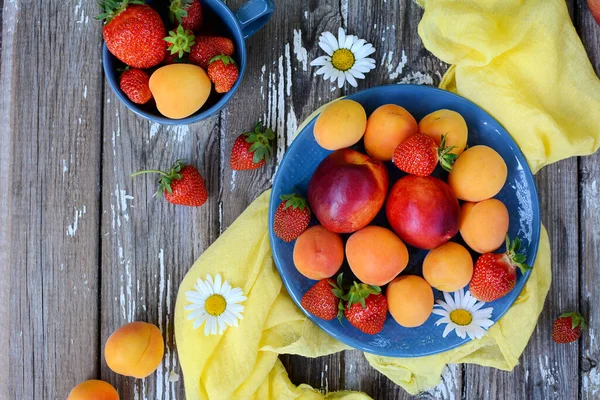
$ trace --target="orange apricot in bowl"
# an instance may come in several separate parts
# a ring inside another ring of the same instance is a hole
[[[479,253],[486,253],[495,251],[503,244],[507,234],[509,225],[509,214],[507,208],[500,200],[494,199],[489,199],[477,203],[465,202],[461,208],[461,217],[459,225],[459,230],[464,241],[470,248]]]
[[[394,151],[398,145],[410,136],[417,133],[417,123],[414,117],[404,108],[394,104],[387,104],[379,107],[369,116],[364,137],[364,143],[366,151],[370,156],[383,161],[388,161],[392,160]]]
[[[314,128],[314,133],[315,139],[320,146],[328,150],[336,150],[352,146],[358,142],[364,135],[367,123],[366,113],[362,105],[354,100],[344,99],[332,103],[323,110],[317,119]]]
[[[108,366],[111,370],[121,375],[130,376],[141,379],[146,377],[153,373],[161,363],[164,353],[164,345],[162,335],[160,331],[155,325],[144,322],[131,322],[117,329],[108,339],[105,346],[105,359]]]
[[[403,275],[393,280],[387,287],[386,296],[388,303],[388,308],[390,313],[396,322],[401,326],[410,328],[420,326],[428,319],[432,312],[434,303],[434,297],[432,287],[422,278],[415,275]]]
[[[478,145],[469,148],[460,155],[454,164],[448,178],[448,183],[454,191],[458,199],[473,202],[477,202],[488,199],[498,194],[506,182],[507,176],[507,168],[506,164],[502,158],[496,151],[489,147],[482,145]]]
[[[408,261],[408,251],[404,243],[391,230],[378,226],[368,226],[352,234],[346,244],[346,256],[350,267],[355,276],[364,283],[371,285],[381,286],[387,284],[406,268]]]
[[[455,146],[455,148],[450,152],[459,155],[464,151],[467,144],[468,136],[468,130],[467,125],[463,117],[458,113],[454,111],[445,109],[441,109],[427,115],[420,121],[418,126],[420,132],[432,138],[438,145],[441,143],[442,135],[446,135],[446,147],[450,147]]]
[[[329,231],[321,225],[316,225],[309,228],[298,237],[294,246],[293,255],[294,264],[301,274],[310,279],[319,280],[331,277],[339,270],[344,260],[344,249],[342,240],[339,234]]]
[[[460,289],[464,287],[470,282],[473,272],[473,261],[470,253],[465,247],[457,243],[452,242],[448,242],[428,252],[423,262],[423,277],[431,286],[441,291],[452,292]]]
[[[80,383],[72,389],[67,398],[67,400],[119,400],[119,396],[118,393],[114,387],[108,383],[100,380],[88,380]]]

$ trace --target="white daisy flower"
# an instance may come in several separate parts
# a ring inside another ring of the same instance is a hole
[[[217,274],[214,280],[211,275],[206,275],[206,280],[198,279],[194,289],[196,290],[185,292],[186,298],[191,304],[185,306],[185,310],[191,311],[187,318],[189,320],[194,320],[194,329],[196,329],[205,323],[204,332],[206,336],[211,335],[222,334],[228,326],[238,326],[238,320],[243,318],[242,314],[244,310],[244,306],[240,304],[247,299],[240,288],[232,288],[228,281],[222,282],[221,274]]]
[[[337,38],[330,32],[326,32],[322,33],[319,39],[319,46],[328,54],[317,58],[311,62],[311,66],[322,66],[316,72],[317,75],[323,75],[325,81],[329,79],[333,82],[338,81],[338,87],[341,88],[347,80],[352,86],[357,87],[357,83],[356,79],[364,79],[366,73],[375,68],[375,60],[366,57],[375,52],[373,45],[353,35],[347,35],[342,28],[339,28]]]
[[[445,338],[453,329],[459,337],[463,339],[468,335],[470,339],[480,339],[486,334],[486,330],[495,323],[490,319],[493,309],[492,307],[481,309],[486,304],[483,302],[479,302],[471,295],[469,291],[464,292],[462,289],[454,292],[454,299],[450,293],[444,292],[445,301],[437,300],[434,308],[433,313],[443,317],[436,321],[435,325],[447,324],[442,336]]]

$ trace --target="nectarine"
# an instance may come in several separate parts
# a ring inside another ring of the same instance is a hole
[[[495,251],[504,243],[509,227],[509,214],[507,208],[500,200],[494,199],[490,199],[475,203],[465,202],[461,208],[461,218],[459,228],[461,235],[468,246],[475,251],[482,254]]]
[[[421,325],[428,319],[432,312],[434,303],[434,298],[431,286],[421,277],[414,275],[404,275],[395,279],[388,285],[386,294],[389,312],[398,324],[405,327],[416,327]]]
[[[415,118],[404,108],[394,104],[386,104],[378,108],[369,116],[364,137],[364,143],[366,151],[369,155],[380,160],[389,161],[393,158],[394,151],[399,144],[407,138],[417,132],[417,124]]]
[[[408,260],[408,252],[406,247],[402,241],[391,231],[385,228],[372,225],[364,228],[351,235],[346,244],[346,254],[350,268],[359,280],[366,284],[380,286],[387,284],[399,274],[407,266]]]
[[[328,150],[336,150],[352,146],[358,142],[363,136],[365,132],[367,121],[366,113],[362,105],[355,101],[348,99],[344,99],[332,103],[325,108],[318,117],[314,127],[314,133],[315,139],[320,146]]]
[[[67,398],[67,400],[119,400],[119,395],[115,388],[107,382],[99,380],[87,380],[79,384],[72,389]]]
[[[293,253],[293,258],[294,264],[300,273],[310,279],[319,280],[331,277],[339,270],[344,260],[344,252],[343,243],[340,235],[329,231],[321,225],[316,225],[309,228],[298,237],[295,243]]]
[[[441,291],[452,292],[465,287],[470,282],[473,272],[473,260],[468,250],[461,245],[453,242],[448,242],[428,252],[423,262],[423,276],[428,283],[433,287]]]

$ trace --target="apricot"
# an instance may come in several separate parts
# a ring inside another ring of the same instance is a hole
[[[144,378],[150,375],[157,369],[161,362],[164,354],[164,346],[162,334],[156,326],[145,322],[131,322],[117,329],[108,339],[105,346],[105,357],[108,367],[113,371],[121,375],[130,376],[137,378]]]
[[[378,108],[369,116],[364,137],[364,143],[367,153],[372,157],[385,161],[391,161],[397,146],[407,138],[416,133],[418,128],[415,118],[404,108],[394,104],[386,104]]]
[[[454,111],[446,109],[442,109],[426,115],[419,123],[419,131],[435,140],[438,146],[441,142],[442,135],[446,135],[446,147],[450,147],[455,146],[455,148],[450,152],[459,155],[464,151],[467,144],[468,136],[468,130],[467,125],[463,117],[458,113]]]
[[[494,199],[489,199],[477,203],[465,202],[461,208],[461,217],[459,225],[459,230],[464,241],[470,248],[479,253],[486,253],[495,251],[503,244],[507,234],[509,225],[509,214],[507,208],[500,200]]]
[[[329,231],[320,225],[310,227],[298,237],[294,246],[293,255],[294,264],[300,273],[310,279],[319,280],[331,277],[339,270],[344,260],[344,249],[342,240],[339,234]]]
[[[320,146],[328,150],[336,150],[352,146],[358,142],[363,136],[365,132],[367,121],[366,113],[362,105],[355,101],[347,99],[343,99],[332,103],[325,108],[318,117],[314,127],[314,133],[315,139]]]
[[[380,286],[387,284],[406,268],[408,261],[408,251],[404,243],[391,230],[378,226],[368,226],[352,234],[346,244],[346,255],[350,268],[359,280],[366,284]]]
[[[415,275],[405,275],[396,278],[388,285],[386,293],[389,311],[396,322],[403,327],[416,327],[421,325],[428,319],[432,312],[434,303],[434,297],[432,287],[422,278]]]
[[[161,67],[152,74],[149,81],[149,87],[156,102],[156,105],[160,113],[169,118],[176,119],[184,118],[191,115],[200,109],[206,102],[211,92],[211,82],[206,72],[201,67],[191,64],[177,63]]]
[[[114,387],[108,383],[100,380],[87,380],[79,384],[72,389],[67,398],[67,400],[119,400],[119,396],[118,393]]]
[[[506,164],[502,158],[496,151],[489,147],[482,145],[478,145],[468,149],[461,154],[454,164],[452,170],[449,175],[448,182],[459,199],[471,202],[477,202],[488,199],[496,195],[501,190],[505,183],[507,178],[507,168]]]
[[[473,272],[473,260],[468,250],[461,245],[453,242],[448,242],[428,252],[423,262],[423,277],[431,286],[441,291],[452,292],[465,287],[470,282]]]

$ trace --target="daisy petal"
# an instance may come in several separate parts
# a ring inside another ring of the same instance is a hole
[[[352,75],[351,73],[347,72],[344,73],[345,77],[345,78],[348,82],[348,83],[354,87],[357,87],[358,85],[357,81],[356,80]]]
[[[327,64],[318,69],[315,73],[317,75],[325,74],[326,72],[330,72],[331,68],[332,69],[330,64]],[[325,79],[327,79],[326,77]]]
[[[344,32],[343,28],[340,27],[338,30],[338,39],[339,47],[341,48],[345,48],[346,36],[345,32]]]
[[[444,330],[444,331],[442,335],[443,338],[447,337],[448,334],[455,328],[454,324],[448,324]]]
[[[327,43],[332,50],[332,52],[340,48],[336,37],[330,32],[325,32],[322,34],[323,42]]]
[[[353,44],[357,39],[357,37],[353,35],[348,35],[350,36],[347,36],[343,47],[350,50]],[[342,43],[341,41],[340,43]]]
[[[376,51],[374,47],[369,43],[368,43],[356,51],[355,57],[358,59],[363,59]]]
[[[444,316],[448,316],[448,312],[445,310],[433,308],[432,313],[437,315]]]
[[[215,294],[222,294],[221,290],[222,286],[222,279],[220,274],[217,274],[215,278],[214,287],[213,285],[213,290]]]
[[[317,58],[310,63],[311,66],[320,66],[325,65],[330,62],[331,62],[331,57],[327,56],[321,56]]]
[[[364,79],[365,77],[365,75],[357,70],[353,67],[352,67],[349,72],[356,78],[359,79]]]
[[[450,308],[452,310],[457,309],[456,304],[453,298],[450,293],[444,292],[444,297],[447,304]]]
[[[327,40],[322,40],[320,41],[319,42],[319,47],[324,51],[330,56],[332,56],[334,51],[332,47]]]
[[[352,45],[350,49],[354,55],[361,47],[362,49],[363,45],[367,42],[363,39],[357,39]]]

